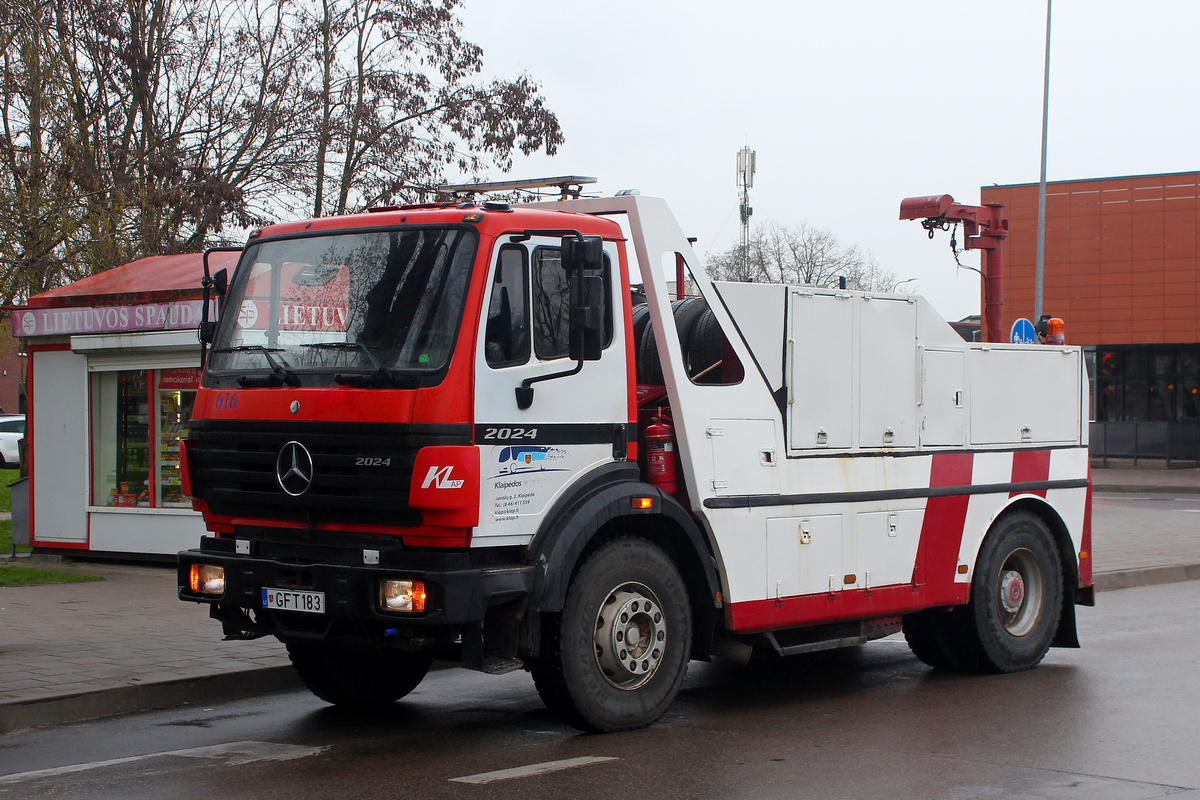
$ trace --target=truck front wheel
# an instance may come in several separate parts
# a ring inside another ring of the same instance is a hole
[[[432,657],[422,653],[395,653],[369,654],[346,652],[298,644],[288,643],[287,648],[292,665],[308,689],[319,698],[334,705],[359,709],[379,708],[391,704],[413,691],[425,676],[432,662]]]
[[[660,717],[671,704],[685,676],[691,643],[691,612],[686,587],[674,563],[659,547],[643,539],[625,538],[604,545],[585,561],[569,587],[563,612],[547,622],[542,655],[530,666],[536,686],[545,704],[568,723],[585,731],[608,732],[646,727]]]

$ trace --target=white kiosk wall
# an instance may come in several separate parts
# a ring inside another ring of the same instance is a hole
[[[33,369],[33,424],[35,431],[32,441],[34,470],[32,483],[33,537],[37,544],[86,544],[88,540],[85,510],[89,493],[88,478],[88,380],[86,358],[68,350],[36,350],[31,353]]]

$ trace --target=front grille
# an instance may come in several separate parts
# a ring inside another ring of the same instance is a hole
[[[415,458],[421,447],[436,445],[467,445],[471,443],[470,425],[254,422],[215,420],[195,420],[190,424],[186,450],[193,495],[207,502],[210,510],[217,515],[292,519],[315,525],[326,522],[413,526],[421,524],[421,514],[407,504]],[[301,443],[312,456],[312,479],[309,488],[297,497],[283,491],[275,470],[281,447],[293,441]]]

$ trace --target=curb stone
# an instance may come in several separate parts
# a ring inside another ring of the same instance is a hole
[[[201,677],[130,685],[74,694],[29,699],[0,704],[0,734],[39,726],[68,724],[131,713],[187,705],[222,702],[241,698],[301,689],[303,685],[290,666],[243,670]]]

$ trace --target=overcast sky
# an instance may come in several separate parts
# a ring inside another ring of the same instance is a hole
[[[524,70],[540,82],[568,140],[555,158],[518,159],[511,178],[574,174],[597,176],[603,195],[628,187],[667,199],[701,254],[730,247],[739,237],[736,153],[745,145],[757,151],[752,224],[808,222],[868,250],[899,278],[917,277],[916,288],[949,320],[979,312],[979,276],[956,270],[945,232],[931,242],[916,222],[897,221],[899,202],[906,196],[949,193],[962,203],[978,204],[980,185],[1037,182],[1039,169],[1046,0],[1010,0],[1000,3],[891,0],[517,0],[467,0],[462,17],[467,38],[483,47],[486,73],[512,76]],[[1200,111],[1200,4],[1192,0],[1053,0],[1048,179],[1056,180],[1197,170]]]

